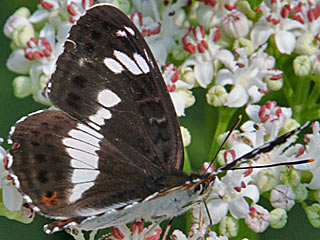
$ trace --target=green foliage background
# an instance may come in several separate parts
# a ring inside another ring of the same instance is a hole
[[[5,68],[5,63],[11,51],[9,47],[10,41],[4,35],[2,30],[6,20],[16,9],[23,6],[28,7],[31,11],[35,10],[39,0],[16,0],[6,1],[2,0],[0,11],[0,26],[1,30],[0,37],[0,50],[1,54],[0,61],[0,135],[5,141],[3,145],[7,150],[6,139],[11,126],[21,117],[39,109],[43,109],[42,105],[35,103],[31,97],[20,99],[14,97],[12,87],[12,81],[16,75]],[[214,129],[212,127],[217,118],[217,111],[211,107],[205,104],[205,91],[196,88],[195,95],[198,100],[196,105],[187,110],[187,114],[188,118],[181,119],[182,125],[186,126],[190,131],[192,135],[192,143],[188,150],[193,169],[199,169],[201,162],[205,161],[208,156]],[[288,239],[296,240],[319,239],[320,235],[320,230],[312,227],[300,205],[294,207],[289,213],[287,226],[284,229],[276,230],[269,228],[265,233],[256,235],[242,227],[238,239],[245,237],[252,239],[271,239],[275,240]],[[0,217],[0,239],[17,240],[30,240],[51,239],[49,240],[73,239],[72,237],[63,232],[52,235],[47,235],[43,233],[42,226],[51,221],[37,215],[32,223],[28,225]],[[268,202],[264,201],[264,206],[270,210],[272,206],[268,206]],[[176,221],[175,227],[178,227],[180,221]]]

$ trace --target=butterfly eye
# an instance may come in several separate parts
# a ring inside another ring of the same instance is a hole
[[[201,193],[203,189],[202,184],[200,184],[194,189],[195,193],[199,192],[197,193]]]
[[[196,191],[194,192],[200,195],[203,195],[207,193],[210,188],[211,182],[209,181],[205,181],[201,183],[197,186],[196,186],[194,191]]]

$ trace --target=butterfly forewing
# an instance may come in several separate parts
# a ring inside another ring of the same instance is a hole
[[[163,79],[149,48],[134,24],[122,13],[114,7],[105,5],[90,9],[72,28],[68,39],[65,44],[63,53],[58,59],[56,69],[48,85],[49,98],[55,106],[62,110],[49,110],[34,114],[18,122],[11,133],[11,139],[15,144],[10,153],[13,158],[12,172],[20,184],[20,189],[44,215],[56,218],[71,218],[97,215],[109,209],[123,207],[133,202],[138,201],[160,190],[164,185],[161,177],[170,171],[181,170],[183,163],[183,149],[178,121]],[[152,183],[158,178],[159,185]]]
[[[160,72],[147,44],[135,26],[122,12],[111,6],[91,8],[77,23],[72,29],[63,54],[59,57],[56,70],[52,77],[49,90],[49,97],[55,105],[78,120],[87,124],[105,136],[105,140],[117,147],[134,162],[142,167],[145,161],[151,161],[155,166],[164,169],[181,168],[183,161],[183,151],[178,121]]]

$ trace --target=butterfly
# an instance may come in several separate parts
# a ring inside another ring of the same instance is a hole
[[[8,165],[15,184],[29,204],[41,215],[58,220],[43,227],[47,234],[72,226],[85,230],[99,229],[128,223],[141,218],[147,221],[160,221],[182,214],[203,200],[207,195],[218,174],[258,154],[268,151],[285,140],[300,129],[295,130],[243,156],[241,161],[236,161],[213,173],[186,174],[182,171],[184,160],[184,152],[178,119],[161,73],[151,51],[140,32],[127,16],[115,7],[103,4],[92,7],[77,22],[72,28],[64,46],[64,51],[57,60],[56,69],[49,82],[47,91],[50,101],[58,110],[44,110],[29,115],[18,121],[11,131],[10,142],[14,144],[8,155]]]

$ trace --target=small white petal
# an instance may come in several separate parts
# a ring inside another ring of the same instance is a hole
[[[274,31],[270,26],[259,24],[261,25],[256,25],[251,32],[250,36],[256,48],[265,43],[274,32]]]
[[[265,94],[258,90],[260,89],[255,85],[254,85],[252,86],[247,90],[248,94],[250,97],[250,102],[255,103],[259,101],[260,101],[260,100]]]
[[[248,96],[244,88],[240,85],[235,85],[231,92],[230,92],[228,97],[227,102],[225,105],[229,107],[241,107],[247,103],[249,97]]]
[[[177,112],[178,117],[183,116],[185,115],[184,111],[185,107],[185,100],[183,96],[178,92],[170,92],[170,96],[172,101],[175,108],[176,114]]]
[[[200,86],[204,88],[205,88],[210,84],[213,79],[214,71],[214,67],[211,61],[207,61],[209,62],[204,62],[196,64],[194,68],[194,72],[197,80]]]
[[[24,51],[21,49],[19,49],[12,52],[9,57],[6,64],[8,69],[14,72],[21,74],[28,74],[29,72],[29,70],[32,64],[32,61],[30,61],[24,57]]]
[[[46,39],[50,44],[52,48],[55,44],[55,37],[56,39],[55,31],[54,27],[51,24],[47,23],[46,23],[44,27],[41,30],[39,34],[40,38],[41,37],[47,38]]]
[[[179,230],[174,230],[174,231],[171,236],[172,239],[183,240],[188,240],[184,234],[184,233]]]
[[[29,19],[30,21],[30,22],[34,23],[38,23],[46,19],[50,16],[50,12],[46,10],[36,10]]]
[[[259,114],[261,106],[257,105],[248,105],[246,108],[246,112],[249,117],[255,122],[260,122],[260,119]]]
[[[290,54],[293,52],[295,45],[296,40],[294,35],[293,34],[293,33],[285,31],[279,31],[275,36],[275,41],[278,49],[281,53]]]
[[[223,86],[229,84],[233,84],[234,82],[233,78],[233,74],[229,71],[231,70],[226,69],[223,69],[219,70],[216,77],[216,81],[215,84],[217,85],[221,85]]]
[[[213,200],[207,203],[210,213],[210,214],[212,218],[213,224],[217,224],[218,223],[227,215],[228,211],[228,204],[227,202],[220,199],[216,199],[218,200]]]
[[[248,204],[244,198],[240,197],[241,198],[236,198],[231,201],[230,206],[230,211],[231,215],[237,219],[242,218],[244,218],[249,212],[249,208]]]
[[[6,208],[10,211],[19,211],[22,205],[22,200],[23,202],[22,196],[15,187],[9,186],[10,185],[6,185],[2,187],[3,195],[3,202]]]
[[[246,188],[242,189],[242,191],[241,191],[243,196],[246,197],[250,198],[254,203],[258,202],[259,201],[260,193],[258,187],[255,185],[249,184],[251,185],[247,185]]]
[[[157,62],[160,66],[164,66],[166,64],[166,60],[168,55],[168,52],[165,46],[159,41],[155,42],[153,42],[149,43],[149,46],[154,56],[157,61]]]

